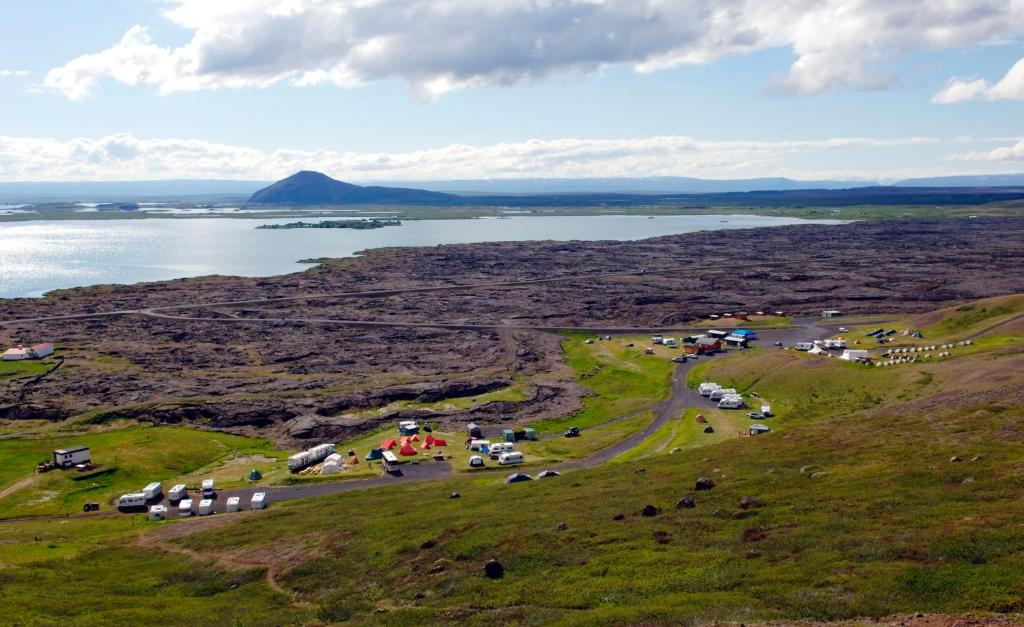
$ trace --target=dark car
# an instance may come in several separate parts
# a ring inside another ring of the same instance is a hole
[[[582,434],[578,427],[571,427],[564,432],[564,437],[569,438],[574,437],[578,437]]]

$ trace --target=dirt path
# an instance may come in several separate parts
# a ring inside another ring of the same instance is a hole
[[[0,491],[0,500],[1,500],[20,490],[30,486],[37,482],[41,476],[37,474],[32,474],[34,475],[25,478],[12,484]]]
[[[281,585],[277,579],[278,567],[274,561],[266,560],[244,559],[232,554],[212,553],[201,553],[174,542],[176,539],[204,531],[231,525],[245,520],[247,513],[243,512],[233,516],[195,518],[189,521],[171,525],[162,525],[151,531],[140,533],[136,539],[136,546],[148,549],[155,546],[166,552],[186,557],[197,562],[212,562],[229,570],[263,569],[268,586],[275,591],[290,598],[294,607],[305,609],[312,609],[316,606],[297,598],[295,594]]]

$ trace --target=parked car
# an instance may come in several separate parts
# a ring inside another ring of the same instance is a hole
[[[86,502],[83,506],[83,512],[99,511],[101,505],[97,502]]]
[[[849,329],[845,327],[839,327],[838,330],[841,333],[848,333],[849,331]]]
[[[578,427],[571,427],[564,432],[564,437],[569,438],[574,437],[578,437],[582,434]]]
[[[765,418],[765,416],[762,412],[753,411],[749,413],[748,412],[747,417],[751,419],[761,419]]]

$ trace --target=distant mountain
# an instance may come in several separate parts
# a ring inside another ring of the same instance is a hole
[[[639,177],[635,178],[580,178],[478,179],[434,181],[388,181],[381,184],[401,186],[410,186],[433,191],[470,195],[515,194],[552,194],[605,193],[632,194],[695,193],[715,193],[809,189],[845,189],[878,185],[875,181],[797,180],[780,177],[722,180],[685,177]]]
[[[1014,186],[1019,187],[1024,186],[1024,174],[999,174],[997,175],[971,175],[917,178],[903,180],[893,184],[898,187],[991,187]]]
[[[268,204],[287,204],[296,205],[329,204],[337,205],[352,204],[431,205],[462,204],[464,199],[453,195],[419,189],[371,186],[363,187],[339,181],[318,172],[308,171],[301,171],[295,174],[257,191],[249,199],[249,203]]]

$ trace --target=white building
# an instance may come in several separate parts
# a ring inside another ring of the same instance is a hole
[[[57,449],[53,451],[53,460],[55,465],[59,467],[69,467],[77,464],[90,463],[90,448],[83,446],[76,446],[63,449]]]

